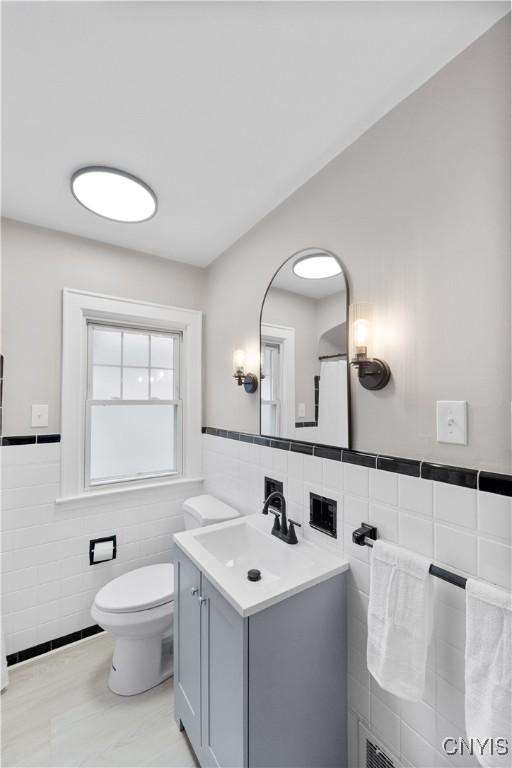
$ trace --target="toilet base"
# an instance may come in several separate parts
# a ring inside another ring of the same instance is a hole
[[[173,675],[173,651],[172,636],[168,636],[162,640],[161,636],[140,638],[132,637],[116,637],[108,684],[110,690],[117,695],[126,696],[132,696],[153,688]]]

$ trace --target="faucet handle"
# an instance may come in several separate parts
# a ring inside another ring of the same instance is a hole
[[[275,516],[275,518],[274,523],[272,528],[272,532],[280,531],[281,529],[280,516],[280,512],[270,509],[269,508],[269,512]]]
[[[296,536],[295,526],[302,527],[302,524],[295,521],[291,519],[288,519],[289,526],[288,535],[288,544],[298,544],[297,534]]]

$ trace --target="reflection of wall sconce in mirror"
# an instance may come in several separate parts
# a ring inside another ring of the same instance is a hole
[[[357,303],[350,306],[349,314],[350,326],[350,364],[357,368],[359,381],[364,388],[371,390],[383,389],[389,381],[391,373],[388,364],[379,358],[372,357],[373,308],[371,304],[363,303]]]
[[[258,385],[258,380],[255,374],[245,372],[245,351],[241,349],[237,349],[234,353],[233,358],[233,363],[235,371],[233,375],[237,382],[238,386],[244,386],[245,391],[248,393],[252,393],[256,392]]]

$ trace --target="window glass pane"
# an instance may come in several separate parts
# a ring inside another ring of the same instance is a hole
[[[92,387],[92,398],[97,400],[120,399],[121,393],[121,368],[108,366],[93,366]]]
[[[123,335],[123,365],[132,366],[149,366],[149,336],[146,334],[140,334],[125,332]]]
[[[263,371],[264,377],[261,382],[262,392],[261,397],[265,400],[273,400],[277,399],[276,384],[276,368],[278,349],[269,345],[265,345],[263,349]]]
[[[148,400],[148,388],[149,377],[147,368],[123,368],[123,400]]]
[[[151,363],[152,367],[167,368],[174,368],[174,340],[172,337],[156,336],[157,335],[151,337]]]
[[[176,416],[176,406],[143,404],[110,406],[92,405],[91,410],[90,470],[91,483],[102,479],[111,479],[176,471],[175,438]]]
[[[105,330],[96,327],[93,331],[93,362],[96,364],[120,365],[121,361],[121,332],[113,330]]]
[[[273,436],[277,434],[277,405],[269,403],[261,403],[261,424],[262,434]]]
[[[170,400],[174,399],[173,385],[174,383],[174,372],[171,370],[155,369],[151,369],[150,381],[151,387],[151,398]]]
[[[264,357],[261,384],[261,398],[264,400],[272,400],[272,376],[268,358],[268,350],[265,350]]]

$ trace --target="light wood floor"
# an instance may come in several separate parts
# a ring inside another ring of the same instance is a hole
[[[172,678],[151,691],[132,697],[119,697],[108,690],[107,679],[113,643],[108,635],[103,634],[85,642],[39,658],[21,666],[10,668],[9,687],[1,696],[2,718],[2,768],[29,766],[44,768],[91,766],[122,768],[149,766],[172,768],[191,768],[197,764],[184,734],[180,733],[174,719],[174,691]]]

